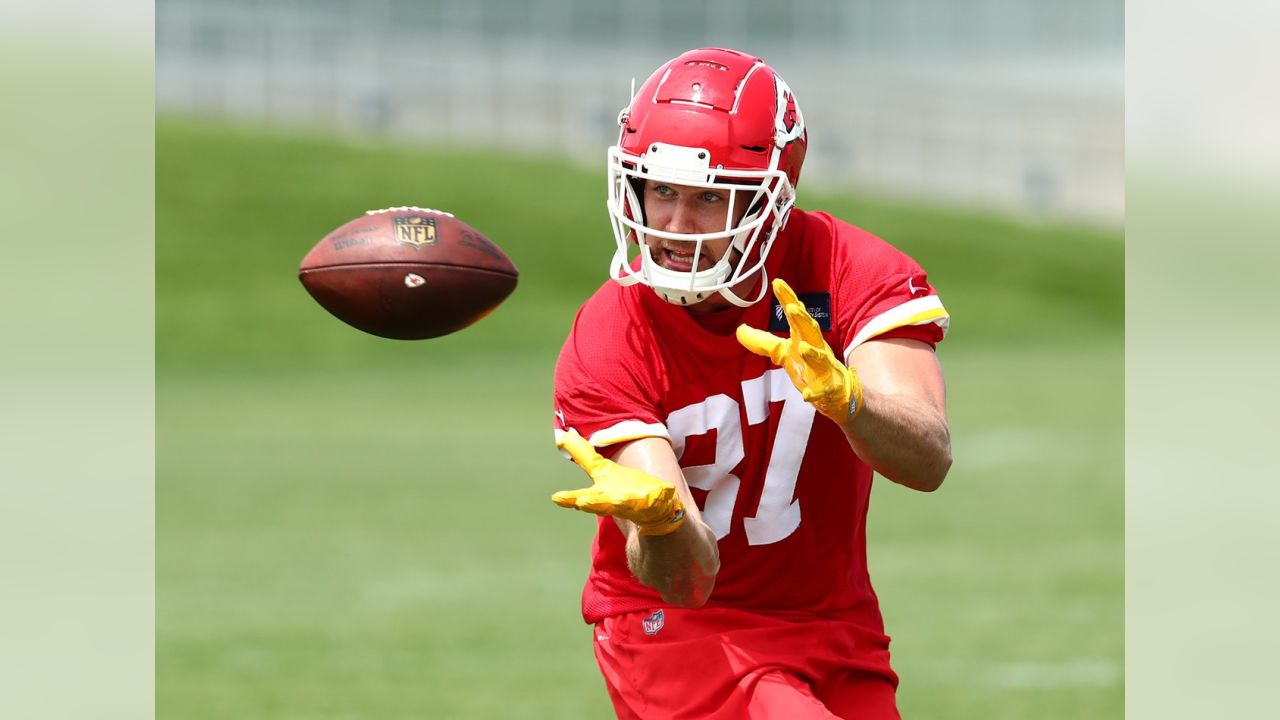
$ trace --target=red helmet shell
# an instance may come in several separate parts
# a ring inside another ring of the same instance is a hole
[[[783,170],[794,187],[797,183],[807,144],[807,133],[802,126],[798,134],[793,131],[802,121],[792,93],[776,72],[759,58],[729,49],[708,48],[685,52],[656,70],[640,89],[624,117],[619,140],[621,150],[642,157],[653,142],[708,149],[711,167],[740,170]]]

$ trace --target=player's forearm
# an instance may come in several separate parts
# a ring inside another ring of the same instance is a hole
[[[935,490],[941,485],[952,463],[949,429],[945,416],[932,404],[922,397],[885,394],[864,387],[864,406],[852,422],[844,426],[845,434],[854,450],[861,459],[886,478],[910,488],[927,492]]]
[[[718,547],[713,533],[700,519],[691,517],[676,531],[667,535],[639,535],[631,525],[628,529],[627,557],[632,572],[641,583],[658,591],[665,602],[682,607],[699,607],[705,604],[712,592],[719,567]]]

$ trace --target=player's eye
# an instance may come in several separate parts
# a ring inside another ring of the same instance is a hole
[[[674,194],[674,190],[665,185],[654,185],[652,188],[652,192],[659,197],[667,197]]]
[[[710,203],[719,202],[725,199],[717,193],[710,191],[706,192],[702,193],[702,201]]]

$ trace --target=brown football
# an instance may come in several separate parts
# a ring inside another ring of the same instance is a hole
[[[407,340],[440,337],[471,325],[491,312],[515,290],[519,271],[504,252],[480,232],[445,212],[415,207],[400,207],[368,212],[329,233],[302,259],[298,277],[311,296],[333,315],[355,328],[381,337]]]

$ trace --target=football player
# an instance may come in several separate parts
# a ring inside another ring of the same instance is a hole
[[[591,477],[590,487],[554,494],[555,504],[600,515],[582,607],[585,621],[594,625],[595,653],[619,718],[898,718],[888,640],[866,566],[865,522],[873,472],[921,492],[938,489],[952,464],[943,377],[934,349],[947,329],[948,315],[920,265],[884,241],[833,216],[794,208],[795,192],[808,143],[803,114],[788,84],[761,59],[728,49],[698,49],[658,67],[621,113],[618,143],[608,150],[608,209],[617,246],[609,279],[579,310],[555,368],[556,443]]]

